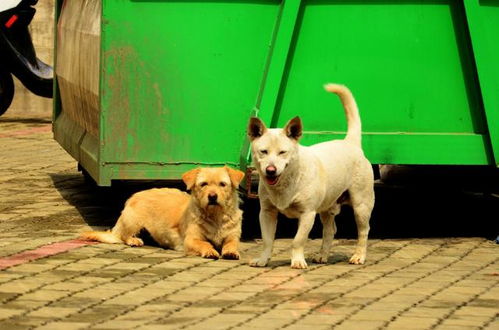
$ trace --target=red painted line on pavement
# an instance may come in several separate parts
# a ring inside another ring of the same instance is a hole
[[[29,262],[35,260],[47,257],[69,251],[83,246],[97,244],[97,242],[87,241],[76,239],[71,240],[53,243],[43,246],[33,250],[26,251],[6,257],[0,258],[0,270]]]
[[[34,134],[39,133],[50,132],[52,128],[51,125],[46,125],[39,127],[35,127],[27,129],[14,131],[4,133],[0,133],[0,138],[11,137],[22,136]]]

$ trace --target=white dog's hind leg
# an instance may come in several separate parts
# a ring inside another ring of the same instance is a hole
[[[292,243],[292,250],[291,267],[298,269],[304,269],[308,267],[304,257],[304,247],[308,239],[309,234],[314,222],[316,213],[314,212],[303,213],[299,220],[299,225],[297,233]]]
[[[373,207],[364,203],[357,205],[353,205],[355,218],[358,234],[358,241],[356,249],[349,262],[352,264],[363,264],[365,261],[367,249],[367,242],[369,230],[370,228],[369,223],[371,212]]]
[[[320,213],[320,217],[323,227],[323,232],[322,243],[321,248],[318,254],[313,258],[313,262],[318,263],[323,263],[321,264],[327,263],[332,243],[333,240],[337,230],[335,222],[335,217],[338,212],[335,210],[338,209],[339,211],[339,204],[334,210],[332,210]]]
[[[353,208],[358,234],[358,242],[355,252],[350,259],[350,264],[363,264],[366,258],[368,234],[370,228],[369,223],[375,200],[374,190],[373,173],[370,163],[366,161],[360,164],[358,175],[355,176],[355,181],[348,191],[350,198],[350,204]]]
[[[262,206],[259,217],[261,232],[263,243],[263,250],[259,258],[256,258],[250,261],[249,265],[255,267],[263,267],[267,265],[272,255],[273,245],[275,237],[276,228],[277,222],[277,210],[266,210]]]

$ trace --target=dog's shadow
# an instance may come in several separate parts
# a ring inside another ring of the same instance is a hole
[[[347,263],[349,263],[349,255],[341,253],[334,253],[328,258],[327,263],[328,264]],[[312,263],[315,264],[317,263]]]

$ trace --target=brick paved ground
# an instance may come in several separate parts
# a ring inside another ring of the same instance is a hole
[[[85,183],[77,171],[75,162],[52,139],[49,123],[42,120],[0,118],[0,270],[0,329],[76,329],[81,328],[104,329],[281,329],[499,329],[499,271],[498,246],[485,238],[431,239],[372,239],[369,243],[368,261],[362,266],[348,265],[347,260],[356,242],[348,239],[335,240],[331,262],[327,265],[312,265],[306,270],[289,269],[289,239],[277,239],[275,257],[268,268],[251,268],[244,262],[258,254],[261,247],[259,241],[247,241],[242,244],[243,261],[215,261],[192,257],[183,257],[180,253],[151,246],[132,248],[122,245],[88,244],[74,240],[79,232],[88,229],[90,225],[111,225],[115,220],[125,198],[144,185],[99,190]],[[310,240],[306,251],[318,250],[320,240]]]

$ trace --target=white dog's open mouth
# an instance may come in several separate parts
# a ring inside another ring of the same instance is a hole
[[[267,184],[272,185],[278,184],[277,183],[279,179],[279,176],[265,176],[265,181],[266,179]]]

